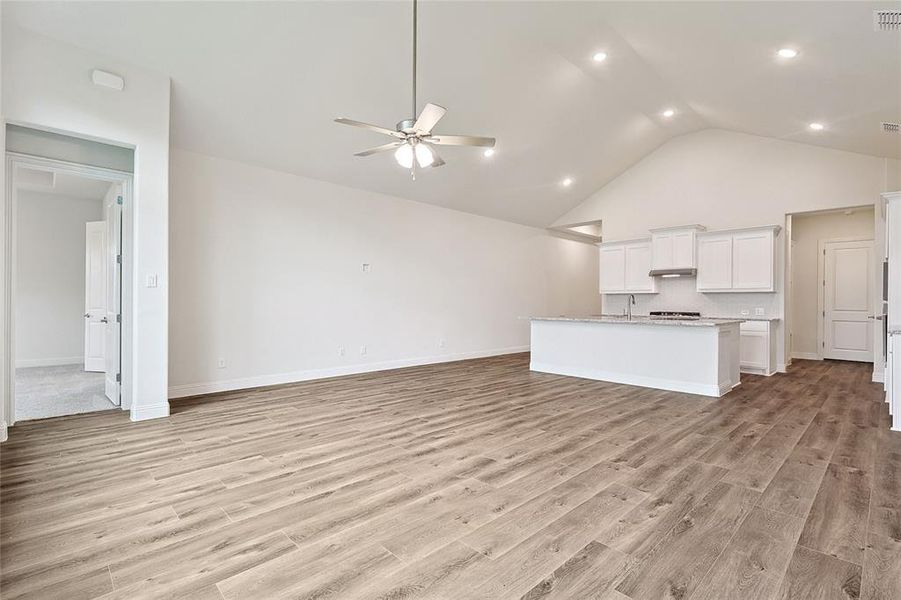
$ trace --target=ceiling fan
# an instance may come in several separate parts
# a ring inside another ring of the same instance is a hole
[[[403,120],[398,123],[395,130],[346,118],[336,118],[336,122],[379,132],[397,138],[393,141],[358,153],[354,156],[365,156],[393,150],[395,159],[401,166],[411,170],[411,176],[415,182],[416,168],[437,167],[445,164],[432,145],[493,147],[496,142],[494,138],[472,136],[436,134],[432,130],[448,109],[432,103],[427,103],[418,117]],[[413,30],[412,113],[416,115],[417,61],[417,0],[413,0]]]

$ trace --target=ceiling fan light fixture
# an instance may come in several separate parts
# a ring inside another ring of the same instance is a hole
[[[395,159],[399,165],[406,169],[412,169],[414,157],[414,151],[411,145],[406,142],[395,151],[394,155]]]
[[[434,160],[434,154],[430,148],[425,143],[419,143],[414,146],[414,150],[417,163],[420,168],[425,168],[433,164]]]
[[[799,52],[796,49],[787,47],[779,49],[777,53],[779,57],[787,59],[791,59],[797,57]]]
[[[602,51],[598,51],[592,57],[595,62],[599,63],[603,62],[607,59],[607,55],[606,53]]]

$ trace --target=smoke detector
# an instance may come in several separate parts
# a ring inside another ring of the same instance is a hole
[[[896,134],[901,133],[901,123],[886,122],[882,122],[881,125],[883,132],[888,133],[892,133]]]
[[[878,10],[874,12],[874,27],[876,31],[901,31],[901,10]]]

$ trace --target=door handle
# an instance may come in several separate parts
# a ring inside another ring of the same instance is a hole
[[[102,323],[107,323],[109,322],[107,318],[106,317],[102,317],[100,321]]]
[[[84,316],[86,318],[90,318],[91,316],[91,314],[89,313],[85,313]]]
[[[884,319],[884,315],[868,315],[868,319],[878,320],[882,320]]]

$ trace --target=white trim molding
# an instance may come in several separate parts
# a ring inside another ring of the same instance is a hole
[[[0,443],[5,442],[8,438],[8,427],[6,421],[0,421]]]
[[[141,406],[133,406],[130,410],[130,420],[134,422],[161,418],[168,417],[170,413],[168,402],[153,405]]]
[[[450,362],[525,352],[529,352],[530,346],[522,346],[425,357],[421,357],[352,365],[264,375],[210,382],[173,386],[169,386],[169,398],[171,399],[276,385],[287,384],[326,378],[360,374],[386,370]]]
[[[67,357],[36,359],[17,359],[15,362],[16,369],[25,368],[41,367],[60,366],[81,364],[85,361],[83,356],[78,356],[74,357]]]
[[[122,344],[121,355],[122,407],[131,407],[133,366],[137,359],[134,355],[136,345],[133,333],[133,282],[132,269],[134,257],[134,235],[133,189],[134,175],[126,172],[11,152],[5,152],[5,188],[0,213],[0,311],[0,354],[5,366],[0,371],[0,401],[5,402],[5,416],[9,426],[15,426],[15,402],[14,369],[28,364],[28,360],[16,361],[15,329],[16,245],[16,214],[17,198],[14,173],[18,167],[38,168],[55,173],[63,173],[122,184],[123,208],[122,288]],[[81,357],[72,361],[58,364],[72,364],[83,361]],[[50,366],[45,360],[43,366]]]
[[[814,352],[793,352],[792,359],[809,360],[824,360],[818,353]]]

